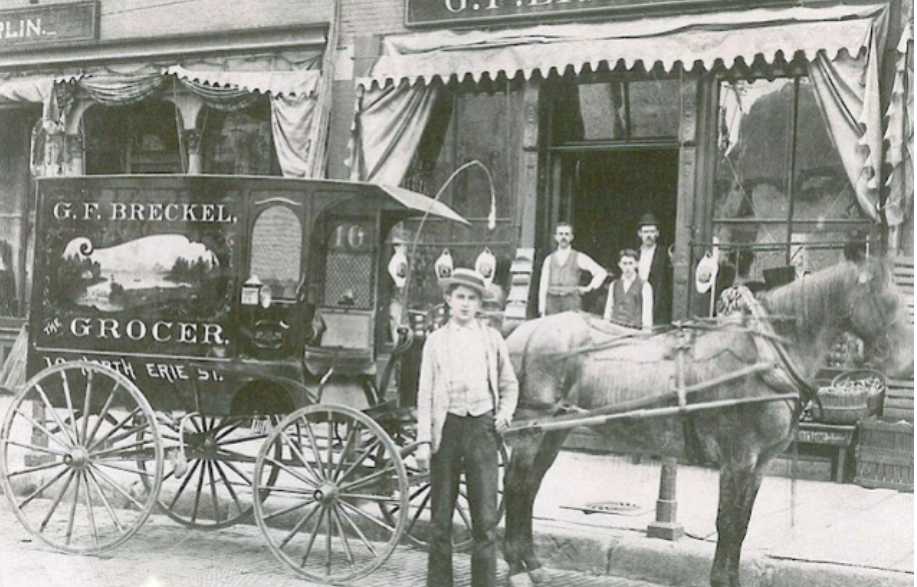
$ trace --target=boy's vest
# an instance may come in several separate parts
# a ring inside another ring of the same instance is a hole
[[[634,281],[627,292],[624,291],[624,286],[622,278],[615,280],[612,285],[614,293],[614,305],[611,316],[612,321],[627,326],[638,328],[642,328],[643,304],[643,296],[642,294],[644,283],[639,277],[635,277]]]

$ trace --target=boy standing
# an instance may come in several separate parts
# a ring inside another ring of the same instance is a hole
[[[500,333],[478,321],[477,316],[487,290],[484,278],[474,270],[459,268],[439,283],[445,290],[445,299],[451,310],[451,320],[428,337],[423,349],[418,396],[417,417],[418,421],[417,438],[420,443],[416,455],[420,468],[431,470],[431,532],[427,580],[428,587],[452,587],[452,522],[461,473],[466,475],[474,545],[472,555],[472,587],[494,587],[496,583],[496,549],[498,453],[501,442],[500,436],[510,424],[518,396],[518,383],[511,364],[507,346]]]
[[[653,288],[640,277],[637,271],[638,253],[632,249],[624,249],[619,254],[619,267],[622,272],[621,277],[613,281],[610,287],[604,313],[604,319],[627,327],[651,331],[653,327]]]

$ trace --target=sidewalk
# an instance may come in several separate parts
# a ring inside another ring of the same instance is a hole
[[[684,466],[678,467],[678,519],[685,527],[686,537],[675,543],[645,537],[646,526],[654,520],[660,465],[656,460],[633,465],[630,458],[569,452],[563,452],[547,475],[535,505],[537,544],[544,563],[559,568],[573,568],[674,585],[707,585],[716,539],[715,521],[718,491],[718,470]],[[914,585],[914,495],[887,490],[871,490],[852,485],[766,477],[757,499],[743,553],[743,586],[813,586]],[[636,510],[626,515],[587,513],[577,509],[591,503],[612,501],[632,503]]]

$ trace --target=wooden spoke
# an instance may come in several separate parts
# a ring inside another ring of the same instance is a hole
[[[31,493],[24,499],[17,504],[19,509],[23,508],[36,497],[41,494],[63,476],[69,472],[69,468],[62,468],[62,470],[56,474]],[[59,465],[64,465],[61,463],[56,463]]]
[[[255,492],[262,487],[281,493],[302,496],[279,511],[266,511],[259,502],[255,506],[255,518],[274,555],[300,575],[314,582],[335,584],[346,583],[366,575],[383,563],[399,542],[406,520],[408,497],[407,475],[398,449],[382,428],[367,415],[346,406],[306,406],[290,415],[270,431],[258,456],[255,467]],[[303,511],[293,530],[283,530],[271,525],[277,517],[295,511]],[[268,466],[278,469],[283,477],[283,487],[265,483],[264,478]],[[382,503],[395,512],[388,522],[365,511]],[[286,458],[282,460],[271,457],[266,449],[273,442],[281,443]],[[381,459],[386,466],[375,466]]]
[[[154,414],[145,398],[129,378],[106,367],[85,361],[75,361],[49,367],[32,377],[15,396],[0,429],[0,483],[14,513],[28,531],[55,549],[73,553],[98,553],[118,546],[138,531],[153,509],[162,479],[164,453]],[[149,491],[137,494],[124,488],[140,481]],[[30,487],[18,495],[11,480],[26,478],[17,485]],[[33,431],[31,441],[22,438],[22,429]],[[147,463],[145,467],[132,466],[140,457]],[[100,390],[109,390],[105,396],[100,395]]]

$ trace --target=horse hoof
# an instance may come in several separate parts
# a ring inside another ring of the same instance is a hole
[[[524,572],[513,575],[509,575],[507,579],[507,587],[534,587],[534,584],[528,574]]]
[[[536,586],[540,585],[544,585],[549,582],[550,576],[548,570],[543,567],[538,568],[528,572],[528,575],[532,581]]]

